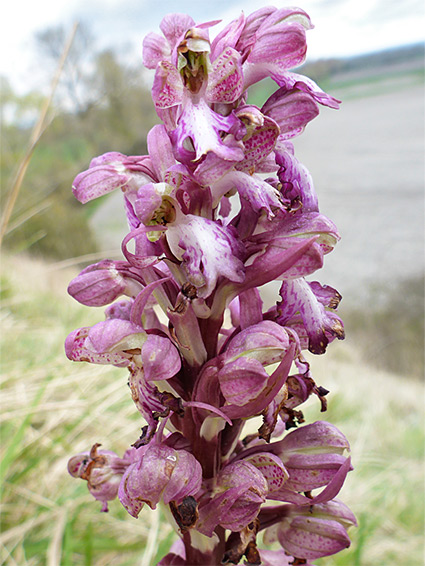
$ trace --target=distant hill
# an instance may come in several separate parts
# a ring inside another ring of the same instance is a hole
[[[424,68],[425,43],[421,43],[406,46],[393,48],[367,54],[345,58],[333,59],[322,59],[306,63],[299,70],[299,72],[308,76],[317,81],[321,81],[332,78],[342,79],[345,75],[353,78],[356,76],[361,77],[382,75],[389,72],[404,71],[416,71]]]

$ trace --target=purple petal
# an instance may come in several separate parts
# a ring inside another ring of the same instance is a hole
[[[211,45],[211,60],[213,61],[228,47],[234,48],[238,40],[245,25],[246,18],[242,11],[238,19],[233,21],[224,28],[214,39]]]
[[[309,508],[313,505],[325,503],[333,499],[337,496],[341,489],[348,473],[352,468],[351,463],[351,459],[347,458],[345,462],[343,463],[323,490],[312,498],[311,497],[307,497],[287,488],[286,485],[282,488],[270,494],[269,498],[281,501],[285,501],[300,506],[305,506]]]
[[[252,357],[258,360],[264,365],[269,365],[282,360],[288,349],[290,344],[288,335],[284,329],[274,322],[266,320],[245,329],[238,333],[228,344],[222,356],[223,359],[228,361],[242,357]]]
[[[148,337],[146,333],[141,327],[136,325],[129,321],[120,319],[110,319],[98,323],[90,328],[85,345],[96,353],[109,353],[120,352],[125,350],[140,349]]]
[[[249,416],[259,415],[274,399],[284,384],[288,376],[294,356],[294,347],[291,346],[282,361],[277,368],[271,375],[265,392],[256,399],[248,403],[243,407],[239,407],[235,405],[231,405],[223,407],[223,412],[227,414],[231,419],[243,418]]]
[[[344,527],[338,521],[320,519],[312,517],[297,516],[290,521],[289,525],[283,522],[279,528],[278,533],[279,541],[285,550],[291,555],[308,559],[315,559],[334,554],[350,546],[351,542]]]
[[[156,566],[186,566],[185,556],[186,556],[184,544],[181,538],[176,539],[171,546],[170,551]]]
[[[335,427],[328,422],[318,421],[312,424],[303,426],[291,432],[281,441],[271,446],[274,452],[280,456],[289,473],[289,479],[284,488],[296,491],[309,491],[328,484],[342,467],[346,467],[347,457],[343,455],[344,450],[349,450],[349,445],[345,436]]]
[[[70,333],[66,339],[65,344],[65,351],[68,358],[73,361],[83,361],[98,364],[110,364],[119,367],[124,367],[129,365],[131,360],[129,355],[127,355],[120,353],[113,353],[109,352],[105,353],[97,353],[86,346],[86,341],[91,327],[83,327]]]
[[[255,43],[257,33],[262,24],[266,21],[268,17],[276,11],[276,8],[272,6],[267,6],[259,9],[250,14],[244,21],[245,25],[239,37],[236,47],[245,57],[249,54],[252,47]]]
[[[222,158],[211,152],[209,152],[199,163],[193,173],[193,176],[199,184],[203,186],[212,185],[227,173],[238,162],[237,160],[231,161]],[[222,140],[223,146],[233,146],[235,142],[233,135],[228,135]]]
[[[139,326],[143,325],[142,324],[142,320],[143,312],[147,305],[153,291],[163,283],[169,280],[169,276],[155,281],[149,284],[142,290],[140,292],[135,299],[131,308],[130,318],[131,322]]]
[[[241,244],[235,237],[231,229],[223,227],[219,223],[203,218],[192,215],[187,215],[177,225],[169,225],[166,235],[170,247],[173,253],[178,259],[183,260],[189,281],[198,289],[198,296],[204,298],[208,297],[215,287],[218,277],[222,276],[232,281],[242,282],[244,276],[242,260],[238,257],[242,251]]]
[[[232,506],[239,498],[243,496],[247,489],[245,485],[240,485],[238,486],[229,488],[223,493],[217,495],[206,505],[200,508],[199,513],[199,519],[196,527],[198,531],[207,536],[212,537],[215,528],[220,522],[222,516],[224,521],[229,518],[229,513]],[[254,517],[258,510],[254,507]]]
[[[309,282],[310,287],[317,299],[323,306],[335,309],[337,308],[342,298],[339,292],[335,289],[327,285],[323,286],[317,281],[312,281],[314,282]]]
[[[202,476],[201,466],[193,456],[184,450],[176,450],[163,444],[154,444],[149,446],[139,461],[129,466],[122,479],[119,487],[118,496],[121,502],[131,515],[137,517],[144,503],[146,503],[154,510],[162,498],[167,505],[172,499],[178,503],[182,501],[184,497],[197,493],[200,488]]]
[[[174,376],[181,369],[181,360],[177,348],[171,342],[169,338],[150,334],[141,349],[141,357],[146,380],[148,381],[157,380],[167,380]]]
[[[333,313],[326,311],[323,305],[316,298],[313,291],[308,282],[301,278],[289,281],[283,281],[281,289],[282,303],[279,307],[280,311],[279,316],[279,323],[284,325],[291,317],[295,312],[299,311],[306,331],[309,339],[309,350],[316,354],[320,354],[324,353],[329,342],[328,335],[342,339],[344,338],[344,332],[341,320]]]
[[[147,136],[147,143],[149,154],[152,158],[153,167],[158,178],[167,182],[167,181],[164,177],[166,171],[177,164],[174,157],[171,143],[166,129],[164,125],[160,125],[158,124],[150,130]]]
[[[111,305],[105,309],[105,318],[107,319],[120,318],[118,319],[130,320],[131,310],[133,305],[133,301],[129,300],[119,301]]]
[[[222,116],[212,110],[207,104],[203,98],[193,99],[188,97],[183,106],[182,113],[178,121],[178,127],[169,134],[175,149],[177,158],[183,162],[196,161],[211,151],[219,157],[227,161],[238,161],[243,159],[243,151],[237,141],[227,145],[222,142],[223,133],[232,133],[239,128],[240,121],[232,114],[228,116]],[[188,142],[192,144],[194,149],[187,149]]]
[[[222,369],[218,372],[218,376],[222,393],[228,403],[241,407],[254,400],[259,396],[267,384],[269,377],[262,364],[255,359],[242,357],[232,362],[225,364]]]
[[[348,506],[341,501],[336,499],[324,503],[318,504],[314,503],[314,516],[320,518],[331,519],[339,522],[347,529],[352,526],[357,526],[357,521],[355,516]],[[303,508],[299,507],[296,513],[302,513],[305,515],[311,514],[311,511],[305,507]]]
[[[214,62],[208,78],[208,86],[205,95],[208,101],[212,103],[230,103],[235,101],[241,96],[243,88],[243,76],[239,53],[230,47],[227,47]]]
[[[116,166],[112,164],[91,168],[79,174],[75,179],[72,188],[73,194],[81,203],[85,203],[89,201],[104,195],[116,189],[125,187],[129,179],[128,175],[123,172],[119,173]]]
[[[160,24],[160,28],[171,47],[173,49],[184,34],[191,28],[195,26],[195,21],[189,16],[185,14],[175,13],[170,13],[163,18]]]
[[[143,369],[135,365],[129,366],[129,382],[128,382],[132,398],[138,410],[147,423],[147,429],[143,436],[144,444],[148,444],[151,440],[155,432],[158,425],[158,414],[167,414],[170,409],[163,403],[164,399],[163,395],[153,383],[146,380]]]
[[[261,505],[264,501],[268,490],[266,481],[262,474],[250,462],[238,461],[226,466],[220,473],[217,479],[216,494],[213,499],[199,510],[199,521],[196,529],[208,536],[212,536],[213,530],[218,524],[233,531],[240,531],[250,523],[257,515]]]
[[[149,69],[155,69],[159,62],[169,59],[171,55],[171,50],[164,38],[155,33],[151,32],[145,36],[143,43],[143,65]]]
[[[303,26],[307,30],[312,29],[313,27],[310,17],[304,10],[295,7],[285,7],[280,9],[274,9],[270,15],[263,21],[259,30],[259,34],[263,33],[270,28],[279,24],[295,22]]]
[[[137,268],[143,268],[152,266],[159,261],[156,252],[155,246],[147,240],[146,235],[147,232],[163,232],[167,229],[162,226],[151,226],[147,227],[142,225],[130,232],[124,239],[121,245],[123,254],[131,265]],[[127,244],[133,239],[135,239],[136,247],[136,253],[134,254],[127,249]]]
[[[239,296],[240,309],[239,313],[240,319],[240,325],[242,330],[256,324],[260,323],[263,319],[262,308],[263,303],[258,289],[254,289],[256,288],[241,292]]]
[[[243,459],[254,466],[260,471],[267,481],[269,494],[281,488],[287,480],[289,476],[288,472],[280,459],[274,454],[266,452],[260,452]]]
[[[105,260],[84,269],[77,277],[72,280],[68,286],[68,293],[80,303],[90,306],[103,306],[112,302],[126,292],[127,286],[125,279],[116,268],[115,263],[111,261]],[[134,291],[138,284],[134,281]]]
[[[240,530],[250,522],[258,512],[260,506],[265,500],[268,490],[267,482],[261,472],[252,464],[243,460],[239,460],[224,467],[218,476],[217,481],[217,486],[218,490],[226,490],[243,485],[245,489],[244,495],[236,500],[226,516],[220,518],[220,524],[225,528],[229,528],[232,530]],[[250,517],[248,520],[247,515]]]
[[[315,456],[311,455],[307,456],[302,455],[292,456],[291,462],[284,463],[289,474],[289,478],[285,487],[290,490],[301,492],[311,491],[320,487],[327,486],[348,458],[337,455],[324,455],[320,454]]]
[[[261,169],[263,161],[271,154],[272,163],[265,170],[272,171],[276,171],[276,164],[274,160],[274,155],[271,153],[274,148],[279,135],[279,128],[276,122],[272,118],[263,115],[256,109],[261,116],[257,123],[253,119],[253,107],[245,107],[247,106],[238,109],[235,113],[247,126],[248,134],[243,138],[245,156],[243,161],[237,164],[237,168],[243,170],[250,172]]]
[[[350,449],[348,441],[344,434],[335,426],[325,421],[317,421],[311,424],[303,426],[289,433],[285,437],[279,444],[281,449],[288,455],[292,453],[298,453],[303,454],[308,453],[315,454],[320,450],[322,453],[329,452],[342,455],[344,451]]]
[[[271,62],[279,64],[279,68],[287,69],[300,65],[304,60],[307,48],[306,43],[305,30],[303,26],[295,22],[283,22],[272,26],[267,26],[264,22],[258,32],[255,43],[251,52],[248,56],[247,61],[253,64],[262,64]]]
[[[200,490],[202,479],[202,469],[200,463],[196,460],[194,456],[185,450],[176,450],[178,461],[169,482],[168,482],[163,494],[163,500],[166,505],[171,501],[175,501],[179,503],[186,497],[195,495]]]
[[[277,238],[268,244],[263,254],[255,258],[251,265],[246,267],[245,281],[243,287],[246,288],[257,287],[283,276],[288,275],[299,265],[299,272],[310,273],[320,268],[323,262],[322,256],[319,249],[314,246],[316,238],[311,238],[307,240],[294,239],[290,244],[287,238]]]
[[[293,566],[294,562],[293,557],[289,556],[283,549],[275,551],[269,550],[259,549],[260,555],[262,562],[261,561],[262,566]],[[303,565],[306,566],[312,566],[314,565],[308,564]]]
[[[181,104],[183,97],[183,84],[180,76],[174,65],[166,61],[161,61],[157,66],[152,89],[152,95],[154,103],[157,109],[166,109]]]
[[[271,75],[273,79],[279,86],[283,87],[287,90],[297,89],[305,92],[311,95],[316,102],[334,109],[338,109],[341,101],[327,94],[310,78],[295,73],[282,71],[276,67],[270,67]]]
[[[325,254],[329,253],[336,245],[340,238],[338,231],[334,223],[324,215],[314,212],[303,212],[301,215],[295,214],[290,218],[282,222],[281,226],[288,236],[303,237],[317,235],[317,244],[320,245],[322,252]]]
[[[291,200],[299,199],[303,206],[303,213],[313,211],[318,213],[318,201],[311,176],[307,169],[288,151],[281,152],[279,150],[276,154],[276,162],[280,167],[278,175],[279,179],[282,184],[282,194]]]
[[[137,191],[137,197],[134,202],[133,209],[138,219],[145,225],[149,225],[155,212],[162,205],[162,198],[158,190],[158,184],[162,187],[165,183],[156,184],[150,183],[143,186]]]
[[[80,202],[85,203],[89,201],[119,188],[125,191],[137,190],[140,185],[153,181],[152,177],[153,173],[149,167],[150,161],[146,156],[138,156],[128,157],[117,152],[110,152],[93,159],[92,159],[89,169],[79,174],[74,181],[73,186],[73,191],[74,195]]]
[[[319,109],[312,96],[307,93],[296,90],[288,91],[284,88],[279,88],[267,101],[262,108],[262,112],[274,120],[279,126],[281,135],[284,135],[285,140],[301,133],[304,129],[307,123],[316,117],[319,113]]]
[[[280,193],[270,184],[262,180],[259,176],[253,175],[249,175],[241,171],[232,171],[227,174],[213,186],[213,191],[217,191],[220,194],[224,194],[230,191],[231,189],[236,188],[242,198],[248,201],[253,210],[257,212],[265,210],[270,220],[274,215],[273,210],[283,209]]]

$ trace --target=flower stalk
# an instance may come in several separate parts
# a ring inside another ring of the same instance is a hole
[[[144,66],[155,70],[152,98],[161,123],[148,132],[148,156],[127,156],[113,151],[97,158],[74,180],[73,193],[83,203],[120,188],[130,231],[122,243],[123,261],[106,260],[85,268],[69,285],[69,293],[83,305],[107,307],[105,321],[73,331],[66,340],[66,354],[71,360],[113,365],[128,369],[131,397],[144,422],[142,432],[122,458],[96,444],[88,452],[72,457],[68,467],[71,475],[86,480],[92,496],[101,501],[103,512],[116,496],[133,518],[162,504],[179,537],[160,565],[278,564],[299,564],[337,552],[350,545],[347,528],[356,523],[352,512],[336,498],[351,467],[348,440],[334,425],[321,421],[305,425],[300,407],[313,393],[326,411],[326,389],[316,384],[302,351],[323,354],[331,341],[344,338],[343,324],[335,311],[341,298],[337,291],[310,278],[339,240],[337,228],[321,213],[310,173],[296,158],[291,140],[319,113],[319,103],[337,109],[339,102],[322,91],[312,80],[289,71],[303,62],[306,51],[305,32],[312,27],[308,14],[299,9],[267,7],[232,22],[211,41],[208,34],[217,22],[196,24],[188,15],[167,15],[160,24],[163,37],[152,32],[144,39]],[[278,89],[260,108],[247,103],[248,87],[267,77],[274,80]],[[264,305],[258,288],[277,279],[282,283],[274,304]],[[278,541],[282,550],[260,549],[256,535],[263,531],[266,545]],[[248,434],[245,425],[259,415],[263,421],[256,432]]]

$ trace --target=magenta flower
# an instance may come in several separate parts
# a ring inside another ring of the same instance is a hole
[[[312,560],[337,553],[351,545],[347,532],[347,528],[353,525],[357,525],[356,519],[350,510],[340,502],[333,501],[325,504],[316,505],[310,510],[293,508],[289,512],[289,516],[277,526],[277,538],[286,552],[298,558]]]
[[[310,280],[340,239],[336,225],[320,212],[316,190],[307,168],[296,159],[292,142],[319,113],[319,103],[337,109],[338,101],[321,90],[313,81],[290,70],[305,61],[307,32],[313,25],[302,9],[265,7],[230,23],[211,41],[216,22],[197,23],[189,16],[171,13],[160,22],[161,35],[149,33],[143,44],[143,63],[155,72],[152,96],[161,123],[153,127],[147,137],[148,156],[127,156],[114,151],[98,157],[73,182],[74,195],[83,203],[121,189],[129,231],[121,243],[122,261],[103,260],[82,270],[71,282],[67,291],[81,304],[105,308],[105,320],[72,331],[65,341],[66,356],[74,361],[113,365],[127,370],[129,392],[142,423],[135,426],[133,446],[121,457],[94,444],[92,451],[72,457],[67,468],[72,476],[86,480],[90,493],[107,508],[107,501],[117,498],[134,518],[162,504],[166,509],[179,538],[159,565],[250,564],[289,566],[332,554],[350,546],[347,529],[357,523],[352,512],[336,499],[351,468],[348,439],[335,426],[321,420],[307,425],[300,407],[312,395],[318,398],[322,412],[326,410],[328,389],[315,383],[303,350],[321,355],[335,338],[344,339],[343,323],[336,312],[341,296],[334,288]],[[267,77],[276,82],[277,89],[260,108],[248,102],[248,87]],[[261,286],[280,280],[280,294],[267,306],[260,294]],[[280,543],[280,551],[257,547],[257,535],[263,530],[265,545]]]
[[[191,454],[184,450],[176,450],[166,445],[152,444],[144,450],[139,458],[127,468],[119,484],[118,495],[119,499],[130,515],[137,518],[145,502],[154,510],[161,499],[167,505],[172,501],[177,504],[181,503],[184,499],[197,493],[200,489],[202,476],[201,466]]]

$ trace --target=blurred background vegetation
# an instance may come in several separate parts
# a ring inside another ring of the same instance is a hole
[[[88,262],[87,254],[102,259],[102,236],[90,220],[110,195],[81,207],[71,194],[73,177],[88,166],[91,158],[111,150],[133,155],[146,153],[146,134],[157,121],[149,90],[149,77],[138,67],[124,65],[115,51],[98,50],[89,29],[80,25],[72,44],[47,118],[47,126],[34,150],[4,237],[1,284],[2,356],[2,411],[0,423],[2,438],[2,532],[0,536],[0,562],[14,566],[135,565],[148,566],[167,551],[173,535],[160,514],[144,510],[141,520],[135,521],[114,501],[109,514],[100,514],[83,483],[71,480],[64,471],[68,457],[96,441],[122,454],[142,426],[127,392],[125,371],[70,363],[63,354],[63,340],[71,329],[96,322],[103,317],[100,309],[85,309],[66,296],[67,282]],[[342,429],[352,441],[355,467],[342,496],[360,517],[360,528],[353,532],[353,548],[320,564],[344,566],[401,565],[421,566],[423,543],[423,432],[424,280],[418,276],[369,290],[368,308],[348,302],[341,310],[349,339],[348,344],[333,344],[327,356],[314,359],[313,375],[332,392],[328,419]],[[305,72],[336,95],[342,91],[345,97],[375,94],[390,77],[416,84],[423,80],[423,45],[344,60],[317,61],[306,66]],[[20,96],[3,77],[1,81],[2,202],[6,201],[45,97],[39,91]],[[65,28],[55,27],[38,34],[35,42],[47,75],[52,77],[66,40]],[[274,87],[265,81],[253,91],[251,100],[261,102]],[[314,404],[307,408],[308,420],[323,418]]]
[[[49,125],[44,132],[34,152],[4,240],[5,247],[13,253],[27,251],[33,255],[54,259],[70,258],[96,251],[96,240],[88,225],[88,218],[100,201],[82,207],[74,198],[70,189],[73,180],[77,173],[87,168],[91,158],[109,151],[119,151],[125,154],[144,154],[146,150],[146,134],[156,121],[149,89],[141,70],[122,65],[114,52],[107,50],[96,52],[90,34],[85,27],[79,26],[64,67],[49,117]],[[35,117],[42,106],[43,97],[37,91],[21,96],[14,93],[6,78],[1,78],[2,115],[1,120],[3,157],[1,172],[3,183],[2,191],[7,192],[27,145]],[[53,76],[57,62],[64,48],[66,38],[64,27],[48,29],[37,36],[36,44],[46,69]]]

